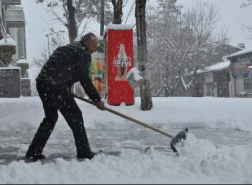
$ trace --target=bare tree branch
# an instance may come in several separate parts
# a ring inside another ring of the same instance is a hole
[[[134,7],[135,7],[135,3],[133,3],[129,12],[125,21],[125,25],[127,23],[128,19],[132,12]]]
[[[243,8],[246,8],[251,5],[252,5],[252,1],[250,0],[248,0],[248,3],[244,3],[240,6]]]

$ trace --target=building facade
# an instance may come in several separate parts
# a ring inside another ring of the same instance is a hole
[[[229,70],[230,66],[230,61],[224,61],[205,68],[204,70],[198,70],[196,80],[195,78],[193,92],[194,90],[193,96],[198,97],[229,97],[230,91],[229,93],[230,82],[230,78],[229,74],[230,74]]]
[[[244,49],[238,52],[232,54],[225,57],[226,61],[218,63],[214,65],[207,67],[203,70],[198,70],[196,79],[194,82],[194,88],[192,88],[192,96],[201,97],[232,97],[230,98],[241,97],[252,98],[252,48]]]
[[[0,28],[0,35],[1,55],[0,69],[3,73],[14,74],[14,73],[18,75],[2,75],[0,81],[0,97],[7,98],[5,97],[14,98],[20,97],[20,95],[27,96],[31,96],[30,85],[30,80],[27,75],[27,70],[29,66],[28,62],[25,60],[26,56],[26,47],[25,24],[25,18],[23,8],[15,5],[21,5],[21,0],[0,0],[1,9],[0,20],[1,23]],[[4,36],[7,39],[3,39]]]
[[[12,56],[13,62],[12,60],[12,65],[15,66],[16,66],[16,62],[23,57],[26,58],[26,45],[25,26],[25,18],[23,8],[21,7],[16,6],[12,5],[8,5],[6,8],[5,13],[6,27],[6,31],[10,36],[17,44],[17,49],[16,54]]]
[[[241,51],[228,56],[227,57],[228,61],[229,59],[231,63],[230,71],[231,81],[231,87],[230,91],[231,93],[230,97],[251,97],[252,91],[252,64],[252,48],[248,48],[250,49],[245,49]]]

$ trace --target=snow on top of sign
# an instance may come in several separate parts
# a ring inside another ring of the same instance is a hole
[[[252,48],[246,48],[248,49],[244,49],[240,51],[227,56],[224,57],[226,58],[230,58],[241,55],[249,53],[252,53]]]
[[[103,59],[104,59],[104,53],[103,53],[96,52],[92,53],[91,57],[92,55],[92,60]]]
[[[0,40],[0,45],[14,46],[17,46],[17,43],[11,38],[10,37],[7,33],[7,42],[5,42],[5,39]]]
[[[224,61],[226,62],[221,62],[205,68],[206,69],[202,70],[201,69],[197,71],[197,73],[201,73],[215,71],[222,70],[228,68],[230,65],[230,61]]]
[[[29,62],[23,57],[21,57],[21,59],[17,61],[17,64],[22,63],[29,64]]]
[[[128,72],[127,77],[128,79],[133,72],[134,76],[135,81],[138,81],[143,79],[142,75],[141,77],[140,74],[141,72],[135,67],[133,68]]]
[[[249,66],[249,69],[252,69],[252,66]]]
[[[107,29],[120,30],[130,30],[134,27],[132,25],[122,24],[109,24],[106,29],[105,31],[109,30]]]

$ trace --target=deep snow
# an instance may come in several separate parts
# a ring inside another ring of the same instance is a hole
[[[252,183],[252,148],[250,142],[241,145],[233,144],[217,146],[213,141],[204,139],[197,138],[190,132],[188,138],[184,147],[179,147],[180,157],[150,148],[147,152],[143,152],[139,149],[129,149],[121,148],[122,153],[119,157],[111,156],[99,155],[90,161],[78,162],[74,159],[70,161],[66,161],[62,159],[55,159],[55,163],[41,164],[40,162],[27,164],[23,162],[13,162],[7,165],[0,165],[0,182],[3,183]],[[111,108],[140,120],[161,128],[167,131],[171,128],[183,128],[186,126],[192,129],[197,127],[203,129],[213,128],[221,130],[239,130],[247,132],[252,132],[250,108],[251,99],[199,98],[153,98],[154,107],[153,110],[145,112],[140,111],[140,99],[136,97],[136,105],[128,107],[122,105],[119,107],[108,106]],[[43,112],[42,105],[38,97],[23,98],[23,97],[18,99],[0,99],[0,116],[1,130],[10,133],[14,131],[25,133],[31,130],[36,130],[43,117]],[[99,126],[103,124],[114,132],[129,127],[134,124],[119,117],[106,112],[99,111],[94,107],[78,100],[78,102],[83,113],[86,127],[95,131]],[[64,131],[69,129],[62,116],[60,116],[54,132]],[[11,136],[5,140],[5,144],[12,141]],[[52,141],[57,142],[57,141],[52,135]],[[26,147],[20,150],[26,150]]]

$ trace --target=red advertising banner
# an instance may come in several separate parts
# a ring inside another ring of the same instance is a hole
[[[106,59],[107,71],[107,92],[108,104],[113,105],[119,105],[124,102],[127,105],[134,105],[134,89],[130,87],[130,86],[127,80],[127,74],[130,70],[130,69],[134,67],[133,58],[133,29],[126,30],[122,30],[108,29],[105,35],[105,50],[106,54],[105,55]]]
[[[233,75],[239,77],[244,77],[244,75],[248,74],[249,70],[249,68],[250,64],[245,64],[243,65],[238,65],[233,67]]]

